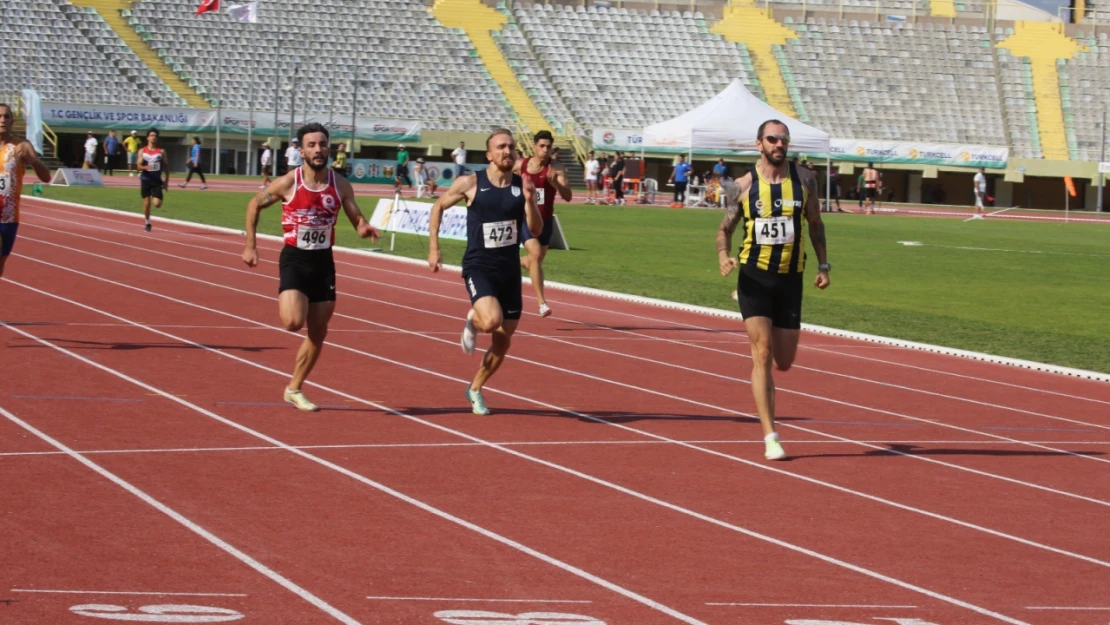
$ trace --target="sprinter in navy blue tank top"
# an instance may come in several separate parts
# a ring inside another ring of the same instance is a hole
[[[468,355],[473,353],[477,331],[492,334],[492,342],[473,381],[466,389],[466,397],[476,415],[490,414],[481,391],[482,387],[503,362],[521,315],[522,303],[519,243],[521,228],[529,228],[533,233],[542,230],[543,221],[536,204],[534,183],[513,173],[515,144],[510,130],[497,129],[487,139],[488,169],[472,175],[458,177],[447,192],[434,203],[430,216],[429,265],[434,273],[443,266],[438,237],[443,211],[464,200],[467,204],[467,248],[462,261],[463,277],[472,305],[468,314],[461,340],[463,350]]]

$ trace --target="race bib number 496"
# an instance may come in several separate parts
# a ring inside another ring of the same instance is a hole
[[[760,245],[781,245],[793,243],[795,238],[793,217],[781,216],[782,217],[759,218],[755,219],[755,240]]]
[[[517,245],[518,241],[518,230],[516,221],[500,221],[498,222],[489,222],[483,223],[483,230],[484,244],[485,248],[498,248]]]
[[[541,186],[536,188],[536,200],[537,206],[543,206],[545,202],[545,188]]]
[[[332,230],[331,226],[300,226],[297,231],[297,248],[308,250],[326,249],[331,247],[331,240]]]

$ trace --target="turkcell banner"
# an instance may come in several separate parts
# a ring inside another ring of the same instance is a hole
[[[100,128],[126,131],[156,128],[165,132],[215,132],[217,111],[212,109],[167,108],[66,104],[48,102],[42,104],[43,121],[53,128]],[[422,126],[420,121],[371,118],[357,118],[357,139],[375,141],[419,142]],[[253,133],[262,135],[275,134],[274,116],[263,111],[255,111],[252,116],[249,111],[221,110],[221,132],[246,134],[249,127],[253,127]],[[298,115],[294,121],[297,126],[312,122],[321,123],[329,128],[336,143],[351,134],[350,121],[343,122],[334,119],[329,123],[327,115]],[[289,116],[278,115],[276,134],[287,135],[290,129]]]
[[[594,129],[592,135],[594,151],[629,151],[640,152],[643,142],[643,134],[642,129],[629,130],[625,129]]]
[[[354,182],[376,184],[393,184],[396,166],[396,160],[372,159],[349,159],[352,170],[348,180]],[[435,180],[437,185],[442,188],[449,186],[454,180],[456,168],[452,162],[426,161],[424,165],[430,179]],[[464,173],[473,173],[480,170],[484,170],[488,165],[467,164]],[[411,173],[415,164],[411,160],[407,166],[412,180]]]
[[[430,214],[433,204],[401,200],[398,204],[392,199],[379,199],[370,220],[371,225],[382,231],[402,232],[427,236],[429,232]],[[440,238],[467,241],[466,207],[456,206],[448,209],[443,213],[439,234]]]
[[[873,141],[842,139],[830,139],[830,154],[833,159],[847,161],[966,167],[1005,168],[1008,160],[1009,149],[1004,147],[907,142]]]

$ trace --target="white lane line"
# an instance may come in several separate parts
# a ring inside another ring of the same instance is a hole
[[[64,452],[70,457],[133,495],[144,502],[219,548],[238,560],[345,625],[362,625],[357,621],[310,592],[225,541],[120,477],[109,471],[36,428],[0,406],[0,415],[54,447]],[[37,338],[4,322],[0,321],[0,325],[28,337]],[[56,349],[61,349],[49,343],[44,343]],[[86,361],[95,365],[92,361]]]
[[[1092,427],[1110,430],[1110,425],[1092,423],[1060,416],[907,386],[839,372],[795,364],[795,369],[849,379],[856,381],[1002,410]],[[627,335],[641,339],[658,341],[750,360],[751,356],[734,350],[726,350],[680,340],[653,336],[633,331],[564,318],[560,321],[595,329]],[[669,367],[682,369],[690,372],[733,380],[733,378],[694,368],[684,367],[660,360],[636,356],[622,352],[609,351],[589,345],[580,345],[570,339],[521,331],[518,335],[560,342],[581,349],[592,350]],[[37,225],[44,230],[175,259],[249,275],[257,274],[243,270],[176,255],[145,247],[96,238]],[[456,301],[455,297],[358,277],[343,275],[352,280],[427,296]],[[908,418],[913,417],[818,395],[810,394],[779,386],[778,391],[801,395],[815,400],[841,404]],[[354,293],[347,293],[348,297],[446,318],[455,318],[443,313],[364,296]],[[209,248],[171,241],[175,244],[187,247],[213,251]],[[1110,463],[1110,459],[1082,456],[1087,459]],[[35,239],[30,239],[50,245],[59,245]],[[985,436],[993,436],[987,433],[975,432]],[[749,383],[748,379],[739,379],[743,383]],[[939,424],[945,427],[956,427],[946,424]],[[452,334],[448,333],[424,333],[429,334]],[[268,264],[274,261],[263,260]]]
[[[708,602],[704,605],[711,606],[730,606],[753,607],[778,607],[801,608],[858,608],[895,609],[915,609],[919,606],[911,605],[890,605],[868,604],[815,604],[793,603],[752,603],[730,602]]]
[[[694,445],[741,445],[762,448],[762,441],[741,439],[676,439],[672,440],[577,440],[555,441],[491,441],[497,444],[512,447],[574,446],[669,445],[675,442]],[[106,454],[147,454],[243,452],[279,450],[283,448],[270,446],[243,446],[235,447],[155,448],[125,449],[75,450],[79,453],[89,455]],[[404,449],[481,447],[485,444],[465,442],[444,442],[440,443],[380,443],[346,444],[290,445],[298,449],[307,450]],[[999,446],[1012,444],[1004,441],[971,441],[967,440],[949,441],[927,440],[822,440],[790,439],[790,445],[856,445],[862,442],[880,445],[964,445],[971,446],[990,445]],[[0,457],[43,456],[65,455],[63,451],[44,451],[0,452]],[[1058,444],[1110,446],[1110,441],[1050,441]],[[461,409],[443,414],[468,414]]]
[[[668,438],[648,431],[644,431],[510,392],[488,386],[484,389],[521,401],[620,429],[749,466],[797,479],[900,509],[947,522],[1040,549],[1110,568],[1109,562],[1054,547],[971,523],[869,494],[737,456]],[[297,337],[301,336],[258,321],[112,280],[24,255],[23,258],[127,289],[245,322],[267,327]],[[953,467],[960,470],[1059,494],[1104,505],[1109,503],[1023,481],[945,463],[936,460],[883,447],[864,445],[884,452]],[[462,384],[468,381],[414,365],[394,360],[338,343],[326,342],[330,346],[404,368]],[[147,328],[150,332],[174,339],[280,375],[285,373],[246,359],[152,328]],[[514,450],[402,413],[385,409],[389,412],[472,441],[483,442],[514,455],[534,459]],[[73,300],[13,281],[16,285],[52,298],[122,321],[130,320]],[[310,384],[351,400],[377,407],[382,405],[316,383]],[[862,443],[816,431],[804,430],[817,435],[853,442],[858,445]],[[267,299],[273,299],[264,295],[227,287],[222,287]],[[709,406],[721,411],[756,418],[752,416],[718,407]],[[141,323],[131,321],[138,327],[145,327]],[[543,464],[547,461],[533,459]]]
[[[877,360],[886,364],[968,379],[1057,396],[1110,405],[1110,401],[1103,400],[1036,387],[1032,387],[975,376],[969,376],[939,369],[934,369],[892,361],[883,361],[841,351],[825,350],[804,345],[801,346],[836,355],[867,360]],[[716,331],[686,322],[678,322],[639,315],[623,311],[596,308],[588,305],[565,302],[558,302],[561,306],[578,308],[671,325],[694,331]],[[449,284],[446,279],[389,269],[375,266],[373,270],[419,280],[431,281],[441,285]],[[115,219],[110,219],[84,211],[57,211],[72,215],[79,215],[117,225],[122,222]],[[177,232],[182,235],[223,244],[232,243],[226,240],[198,233]],[[217,251],[208,246],[199,246],[172,240],[164,240],[165,243],[210,251]],[[376,284],[382,284],[375,281],[348,274],[340,274],[346,279]],[[338,260],[336,265],[344,265],[361,270],[366,270],[367,266]],[[119,229],[87,226],[96,229],[121,234]],[[57,221],[65,221],[59,218],[46,215],[37,215],[37,217]],[[398,262],[397,258],[383,257],[374,257],[378,260]],[[878,346],[885,349],[893,347],[902,351],[916,351],[897,346],[885,346]],[[567,319],[561,319],[568,322],[585,325],[583,322]],[[655,340],[664,341],[672,340],[661,337],[649,337]],[[603,329],[615,332],[628,332],[607,327]],[[738,335],[737,340],[746,341],[746,335]],[[857,345],[852,348],[877,347],[868,345]],[[428,295],[442,296],[438,294],[424,292]],[[230,251],[226,253],[238,254],[238,252]],[[525,312],[529,315],[536,314]]]
[[[593,574],[416,499],[339,465],[291,446],[279,440],[219,415],[179,397],[73,352],[0,320],[1,326],[111,375],[164,397],[198,413],[353,479],[442,519],[449,521],[634,601],[689,625],[709,625],[694,618]],[[400,416],[415,419],[376,403],[349,396],[346,397]],[[35,430],[29,425],[17,420],[24,427],[60,449],[68,449],[58,442]],[[158,334],[220,354],[223,352],[178,338],[168,333],[151,329]],[[70,449],[72,456],[108,476],[112,475]],[[121,321],[125,319],[77,302],[71,302],[75,305]],[[281,375],[279,371],[261,366],[244,359],[236,359]],[[20,284],[25,288],[48,296],[59,297],[35,288]],[[131,485],[119,480],[120,484],[141,493]],[[361,625],[352,619],[343,621],[349,625]],[[345,619],[351,619],[333,608],[326,606]],[[1004,620],[1019,625],[1029,625],[1016,620]],[[0,412],[12,419],[16,418],[0,408]],[[510,452],[526,458],[530,458],[518,452]],[[307,597],[316,598],[303,590]],[[976,611],[986,610],[973,606]],[[177,514],[165,507],[168,513]],[[198,531],[205,531],[194,524]],[[178,515],[183,522],[190,523]],[[325,606],[322,600],[315,599]],[[136,322],[135,326],[144,327]]]
[[[1024,608],[1028,610],[1046,610],[1050,611],[1054,610],[1067,611],[1110,611],[1110,607],[1093,607],[1071,606],[1032,606]]]
[[[371,406],[413,422],[475,442],[484,443],[491,448],[528,461],[565,473],[630,496],[731,531],[769,543],[904,589],[1014,625],[1031,625],[1017,619],[959,599],[838,559],[786,541],[723,521],[553,462],[525,454],[519,451],[395,410],[377,402],[370,401],[316,382],[308,382],[310,386],[324,390],[338,396]],[[531,549],[438,510],[335,464],[291,447],[264,434],[210,412],[174,395],[164,392],[133,378],[36,337],[38,341],[102,370],[164,395],[169,399],[188,407],[228,425],[269,442],[283,446],[287,450],[387,492],[437,514],[505,543],[543,558],[548,557]],[[150,332],[199,348],[274,374],[283,378],[287,376],[285,372],[156,329],[148,328]],[[13,281],[12,283],[35,292],[120,321],[131,321],[125,318],[70,299]],[[685,622],[700,622],[619,587],[613,587],[615,591],[656,608]],[[1016,541],[1065,555],[1070,553],[1013,536]],[[547,404],[547,407],[602,423],[606,422],[578,413]],[[586,572],[563,565],[597,583],[612,585]],[[1077,558],[1110,567],[1110,563],[1077,554],[1071,554]],[[770,469],[784,474],[820,484],[824,483],[778,469]],[[370,354],[346,346],[332,344],[338,348],[353,352]],[[453,379],[449,376],[428,370],[423,370],[437,377]],[[763,468],[760,464],[731,457],[737,461]],[[1004,537],[1008,535],[982,528],[985,532]],[[294,336],[300,336],[296,333],[274,328],[277,331]],[[886,500],[861,493],[864,497],[878,501]],[[970,527],[976,526],[952,519],[955,523]],[[180,301],[184,304],[203,309],[201,305]],[[896,507],[910,509],[909,506],[888,502]],[[34,336],[16,328],[9,328],[27,336]],[[846,492],[855,492],[849,490],[829,484],[833,488]],[[922,511],[929,516],[944,518],[939,515]],[[419,369],[410,365],[394,363],[408,368]],[[232,317],[230,313],[208,309]],[[389,362],[396,362],[377,356],[373,357]],[[107,283],[111,281],[88,274]],[[145,327],[141,323],[133,322],[138,327]],[[169,299],[175,299],[168,296],[160,296]],[[632,427],[627,430],[637,432]],[[250,321],[244,317],[239,320]],[[460,384],[467,382],[459,379]],[[147,292],[140,289],[133,289],[142,292]],[[718,453],[704,450],[709,453]]]
[[[85,225],[90,228],[122,234],[117,226],[127,223],[117,218],[107,218],[96,213],[107,213],[119,217],[127,214],[120,211],[65,202],[52,201],[49,206],[56,213],[78,216],[112,224],[118,228],[105,228]],[[1110,401],[1096,399],[1083,396],[974,376],[953,373],[948,371],[889,361],[888,364],[953,376],[1035,392],[1110,405]],[[358,250],[340,248],[346,252],[381,261],[381,265],[374,265],[373,271],[403,276],[412,279],[436,282],[441,285],[449,284],[449,280],[406,271],[398,271],[380,266],[389,263],[407,264],[410,259],[362,253]],[[582,304],[559,301],[559,306],[577,308],[671,325],[685,329],[703,331],[708,329],[688,322],[679,322],[617,310],[602,309]],[[199,233],[180,231],[171,231],[176,234],[223,244],[238,245],[237,241],[233,242],[225,238],[218,238]],[[369,269],[365,264],[358,264],[336,259],[336,263],[361,270]],[[167,243],[212,251],[211,247],[196,246],[174,240],[162,240]],[[841,351],[829,351],[828,353],[855,358],[866,358]],[[911,352],[920,351],[897,345],[882,346]],[[213,227],[189,222],[176,222],[183,226],[200,226],[206,228]],[[35,214],[40,218],[57,221],[65,220],[43,214]],[[58,210],[57,205],[79,209],[75,211]],[[360,280],[364,279],[344,273],[345,278]],[[856,345],[852,347],[868,347],[868,345]]]
[[[535,603],[558,604],[589,604],[593,601],[585,600],[567,600],[533,599],[481,598],[450,598],[428,597],[401,597],[379,596],[368,596],[367,600],[394,601],[448,602],[470,602],[493,603]]]
[[[799,395],[813,400],[831,403],[937,426],[1028,446],[1078,458],[1110,464],[1110,459],[1088,454],[1073,452],[1046,445],[1027,443],[1014,438],[914,416],[903,413],[848,402],[820,395],[779,387],[780,391]],[[561,339],[520,331],[516,334],[564,343],[582,349],[600,352],[677,369],[734,382],[736,378],[676,364],[609,350],[594,346],[571,343]],[[512,356],[515,360],[644,392],[705,406],[710,405],[666,393],[633,385],[621,383],[610,379],[570,370],[545,363]],[[253,272],[224,266],[117,242],[107,242],[109,244],[172,258],[193,264],[212,267],[255,276],[260,275]],[[345,314],[335,313],[334,317],[347,319],[392,330],[405,332],[418,336],[451,344],[456,341],[439,338],[415,331],[411,331]],[[435,316],[455,319],[452,315],[349,293],[347,297],[382,304]],[[223,289],[264,297],[254,292],[218,284],[172,272],[145,266],[146,270],[169,275]],[[117,262],[123,262],[116,259],[91,252],[29,237],[23,237],[27,240]],[[1101,425],[1017,409],[1010,409],[1015,411],[1092,427],[1110,429],[1110,426]],[[954,464],[930,458],[924,459],[944,466],[957,467],[961,470],[972,471]],[[783,427],[789,427],[812,433],[817,431],[791,424],[783,424]],[[965,400],[969,402],[1004,409],[1008,408],[973,400]],[[99,242],[103,241],[80,235],[72,235]],[[836,376],[854,378],[845,374],[829,373]],[[721,351],[701,346],[691,346],[714,351]],[[47,228],[42,228],[64,234],[72,234]],[[404,287],[395,287],[402,290],[415,291]],[[899,386],[876,382],[884,386]],[[273,280],[273,276],[260,276]],[[669,339],[659,339],[669,342],[675,342]],[[740,382],[751,384],[746,379]]]
[[[204,593],[170,592],[132,591],[109,591],[87,590],[59,590],[37,589],[11,589],[10,592],[23,593],[71,594],[112,595],[155,596],[178,596],[201,597],[248,597],[248,594],[236,593]]]

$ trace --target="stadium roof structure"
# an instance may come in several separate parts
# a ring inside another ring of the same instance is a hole
[[[761,100],[748,91],[739,79],[735,79],[726,88],[699,106],[675,118],[645,127],[643,131],[643,147],[648,150],[722,153],[755,152],[758,128],[762,122],[773,119],[780,120],[788,126],[791,138],[790,152],[818,155],[828,155],[830,139],[828,134],[792,118]]]

